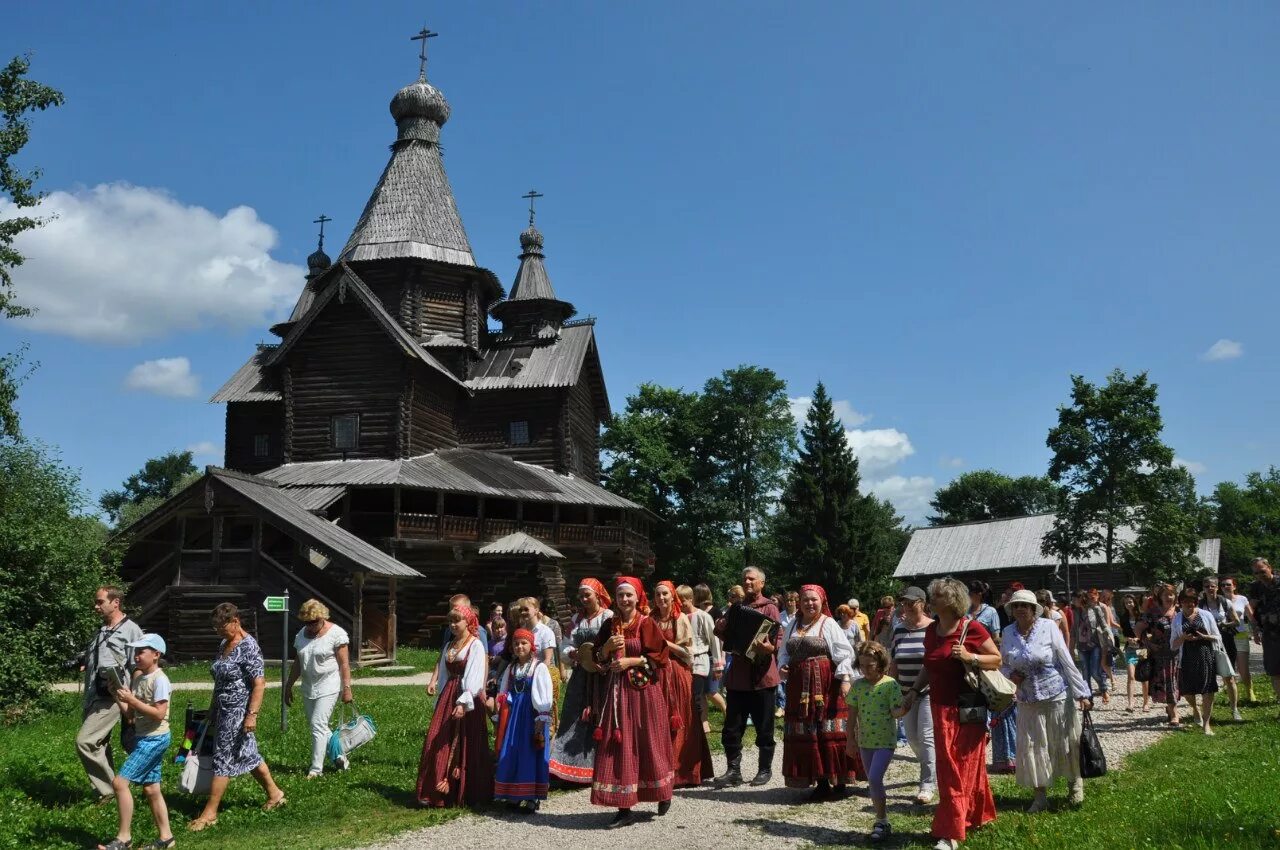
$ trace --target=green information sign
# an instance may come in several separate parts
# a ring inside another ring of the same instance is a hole
[[[287,597],[283,596],[269,596],[264,598],[264,609],[269,612],[283,612],[287,611]]]

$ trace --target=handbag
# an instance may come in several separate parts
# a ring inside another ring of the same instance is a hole
[[[1107,771],[1106,758],[1092,724],[1090,711],[1084,710],[1080,743],[1080,765],[1082,778],[1097,778],[1105,775]]]
[[[967,668],[964,675],[966,682],[971,689],[980,693],[984,697],[985,706],[998,713],[1002,712],[1014,703],[1016,691],[1014,683],[997,670],[975,669]],[[958,643],[963,644],[971,619],[967,617],[962,628]]]
[[[1236,673],[1232,661],[1220,644],[1215,648],[1216,674],[1224,679],[1231,679],[1235,677]]]
[[[122,720],[121,724],[120,735],[121,744],[122,748],[126,754],[132,754],[136,748],[138,739],[135,723],[131,721]]]
[[[961,724],[979,724],[986,726],[988,722],[988,707],[985,699],[979,691],[970,691],[957,694],[958,720]]]
[[[1153,662],[1151,658],[1147,657],[1145,658],[1140,658],[1135,665],[1134,672],[1134,677],[1136,681],[1144,683],[1150,681],[1153,676]]]
[[[376,735],[376,725],[369,715],[359,713],[353,700],[350,711],[352,716],[347,720],[347,706],[343,703],[339,703],[339,726],[331,734],[327,750],[327,755],[331,762],[335,763],[353,751],[373,740]]]
[[[202,726],[198,741],[185,760],[179,782],[179,789],[186,793],[196,795],[208,795],[211,790],[213,778],[213,756],[203,753],[203,747],[209,724],[207,720]]]

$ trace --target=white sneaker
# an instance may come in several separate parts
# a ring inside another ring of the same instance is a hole
[[[350,769],[350,764],[348,756],[343,755],[338,758],[335,763],[339,769],[345,771]]]
[[[929,805],[934,801],[936,790],[933,786],[925,785],[920,785],[914,801],[919,805]]]
[[[1084,799],[1084,784],[1082,779],[1075,779],[1070,784],[1070,791],[1069,802],[1074,805],[1079,805],[1083,803]]]
[[[935,843],[933,850],[955,850],[959,845],[955,839],[941,838]]]
[[[1233,721],[1238,722],[1243,722],[1243,718],[1240,712],[1236,709],[1237,710],[1233,710],[1232,717]]]

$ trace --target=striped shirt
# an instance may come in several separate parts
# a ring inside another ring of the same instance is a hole
[[[900,624],[894,629],[891,641],[891,655],[897,666],[899,684],[905,689],[912,687],[922,667],[925,652],[924,639],[927,626],[911,629],[904,624]]]

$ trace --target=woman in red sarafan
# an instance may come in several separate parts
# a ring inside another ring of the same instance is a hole
[[[669,708],[658,680],[661,669],[668,663],[668,647],[657,624],[650,618],[648,600],[638,578],[620,577],[614,592],[617,614],[602,627],[596,661],[608,671],[604,699],[595,736],[597,741],[591,797],[593,805],[616,807],[618,811],[608,828],[617,828],[636,822],[632,807],[638,802],[658,802],[658,815],[665,815],[670,807],[674,777]]]
[[[476,615],[469,607],[455,607],[449,614],[451,638],[438,663],[436,681],[426,689],[429,695],[439,694],[430,726],[424,741],[419,768],[416,795],[420,805],[428,807],[475,806],[492,800],[494,784],[494,766],[488,738],[488,719],[482,703],[487,675],[487,657],[478,636],[479,624]]]
[[[784,717],[783,773],[787,787],[806,788],[816,784],[812,800],[846,796],[848,780],[862,775],[861,758],[847,751],[848,705],[846,699],[853,676],[853,649],[842,627],[832,617],[823,587],[811,584],[800,587],[798,613],[783,634],[779,657],[780,671],[785,678],[787,696]]]
[[[698,787],[704,778],[711,778],[714,772],[708,743],[701,723],[700,712],[695,710],[692,693],[692,673],[689,665],[693,639],[691,622],[680,608],[674,583],[665,579],[657,584],[654,598],[656,609],[654,618],[661,629],[671,661],[660,670],[659,681],[668,704],[674,763],[674,787]]]

